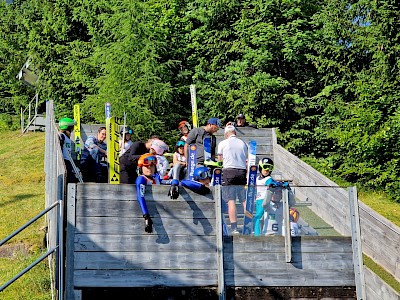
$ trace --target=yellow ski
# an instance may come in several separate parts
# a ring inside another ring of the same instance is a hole
[[[76,121],[76,125],[74,127],[75,144],[75,148],[76,158],[79,163],[81,156],[81,150],[82,152],[81,146],[81,142],[80,121],[80,108],[79,104],[75,104],[74,107],[74,120]]]
[[[119,133],[120,123],[119,119],[115,117],[111,117],[106,119],[107,151],[107,155],[109,167],[109,184],[120,184],[120,170],[119,153],[120,149],[119,148]]]
[[[190,85],[191,102],[192,110],[192,115],[193,127],[198,127],[198,123],[197,106],[196,93],[196,89],[195,85]]]

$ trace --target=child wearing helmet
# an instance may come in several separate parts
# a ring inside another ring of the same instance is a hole
[[[187,162],[186,157],[184,154],[184,148],[185,142],[181,140],[176,143],[175,152],[173,155],[173,167],[168,174],[170,179],[171,177],[174,179],[180,180],[184,178],[186,174],[186,168]]]
[[[186,140],[191,129],[191,125],[186,121],[184,120],[180,122],[179,121],[178,128],[181,132],[181,136],[180,140],[185,141],[187,141]]]
[[[154,139],[151,144],[150,148],[150,152],[152,155],[156,155],[158,163],[157,164],[157,170],[161,177],[164,177],[167,173],[169,167],[169,163],[167,159],[163,154],[167,152],[169,148],[163,141],[158,139]]]
[[[119,155],[120,157],[131,147],[133,143],[131,140],[132,134],[133,134],[133,130],[129,127],[126,127],[121,129],[120,134],[119,148],[120,150]]]
[[[160,184],[159,176],[157,176],[157,171],[156,167],[157,163],[157,157],[149,153],[140,156],[138,160],[138,169],[139,175],[136,180],[136,189],[137,197],[143,216],[145,220],[145,232],[152,233],[153,229],[153,223],[147,208],[147,205],[144,197],[146,185]]]
[[[71,159],[72,142],[70,138],[75,124],[76,126],[76,121],[70,118],[62,118],[59,122],[59,127],[60,131],[59,135],[62,152],[66,168],[67,174],[67,183],[76,183],[77,179],[74,173],[72,164]]]
[[[260,236],[261,232],[261,221],[263,217],[264,213],[264,209],[262,203],[265,197],[268,186],[274,181],[271,176],[274,166],[272,159],[265,157],[259,160],[258,167],[259,175],[256,180],[257,192],[255,206],[255,214],[253,219],[254,229],[254,236]]]

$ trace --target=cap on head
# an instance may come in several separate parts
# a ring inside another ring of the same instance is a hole
[[[237,117],[237,119],[245,119],[245,118],[244,114],[239,114]]]
[[[72,126],[76,125],[76,121],[74,119],[68,118],[61,118],[59,122],[59,126],[60,130],[66,130],[70,127],[74,127]]]
[[[154,150],[158,155],[162,155],[169,150],[169,147],[161,140],[153,140],[150,147],[151,149],[155,149]]]
[[[208,121],[208,124],[215,125],[219,127],[221,126],[221,123],[219,119],[215,117],[212,118],[211,117]]]
[[[236,128],[235,130],[235,126],[231,125],[227,125],[224,130],[225,134],[231,132],[235,132]]]

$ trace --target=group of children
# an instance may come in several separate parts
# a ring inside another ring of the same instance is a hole
[[[136,191],[145,222],[145,231],[151,233],[153,229],[153,224],[145,200],[145,186],[155,184],[170,184],[169,196],[173,199],[179,198],[179,186],[185,187],[202,194],[208,193],[212,175],[209,169],[205,166],[198,166],[194,171],[192,180],[187,179],[187,159],[184,152],[185,142],[191,129],[190,124],[186,121],[181,121],[178,128],[181,132],[181,139],[176,143],[172,161],[172,169],[164,154],[170,149],[163,141],[157,138],[150,139],[143,147],[145,153],[138,156],[137,164]],[[257,178],[257,193],[255,205],[255,214],[253,219],[255,236],[266,235],[283,235],[283,225],[282,192],[283,188],[289,189],[289,199],[291,232],[292,236],[298,235],[297,221],[299,214],[294,207],[294,198],[289,186],[284,186],[280,183],[275,181],[271,176],[274,166],[273,161],[268,157],[260,159],[258,166],[259,174]],[[100,159],[106,156],[105,127],[100,127],[97,137],[88,137],[82,152],[81,168],[87,169],[88,161],[92,163],[91,167],[96,174],[101,174]],[[70,178],[72,173],[70,160],[71,156],[66,155],[65,151],[71,151],[71,142],[70,137],[75,121],[68,118],[62,118],[59,123],[60,131],[60,140],[63,147],[63,153],[67,168],[68,182],[76,182]],[[125,127],[121,129],[120,156],[131,150],[133,143],[131,139],[133,132],[131,128]],[[102,180],[98,181],[95,176],[88,181],[107,182]]]

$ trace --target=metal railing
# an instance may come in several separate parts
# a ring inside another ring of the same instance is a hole
[[[44,125],[42,120],[42,115],[40,115],[38,111],[39,105],[39,98],[38,94],[36,94],[29,103],[27,107],[24,110],[21,106],[21,132],[24,133],[29,130],[32,125],[34,130],[36,130],[36,127],[40,127]],[[38,121],[41,120],[41,122]]]
[[[41,217],[49,212],[58,206],[58,226],[57,245],[51,248],[32,263],[0,287],[0,292],[1,292],[10,285],[25,274],[44,259],[53,253],[57,251],[57,258],[59,263],[63,261],[63,255],[64,257],[63,248],[63,219],[64,215],[63,200],[59,200],[53,203],[52,205],[45,209],[29,221],[2,240],[0,242],[0,247],[32,224],[36,221]],[[58,268],[59,272],[58,271],[57,281],[59,289],[58,298],[59,300],[63,299],[63,275],[62,268]]]

